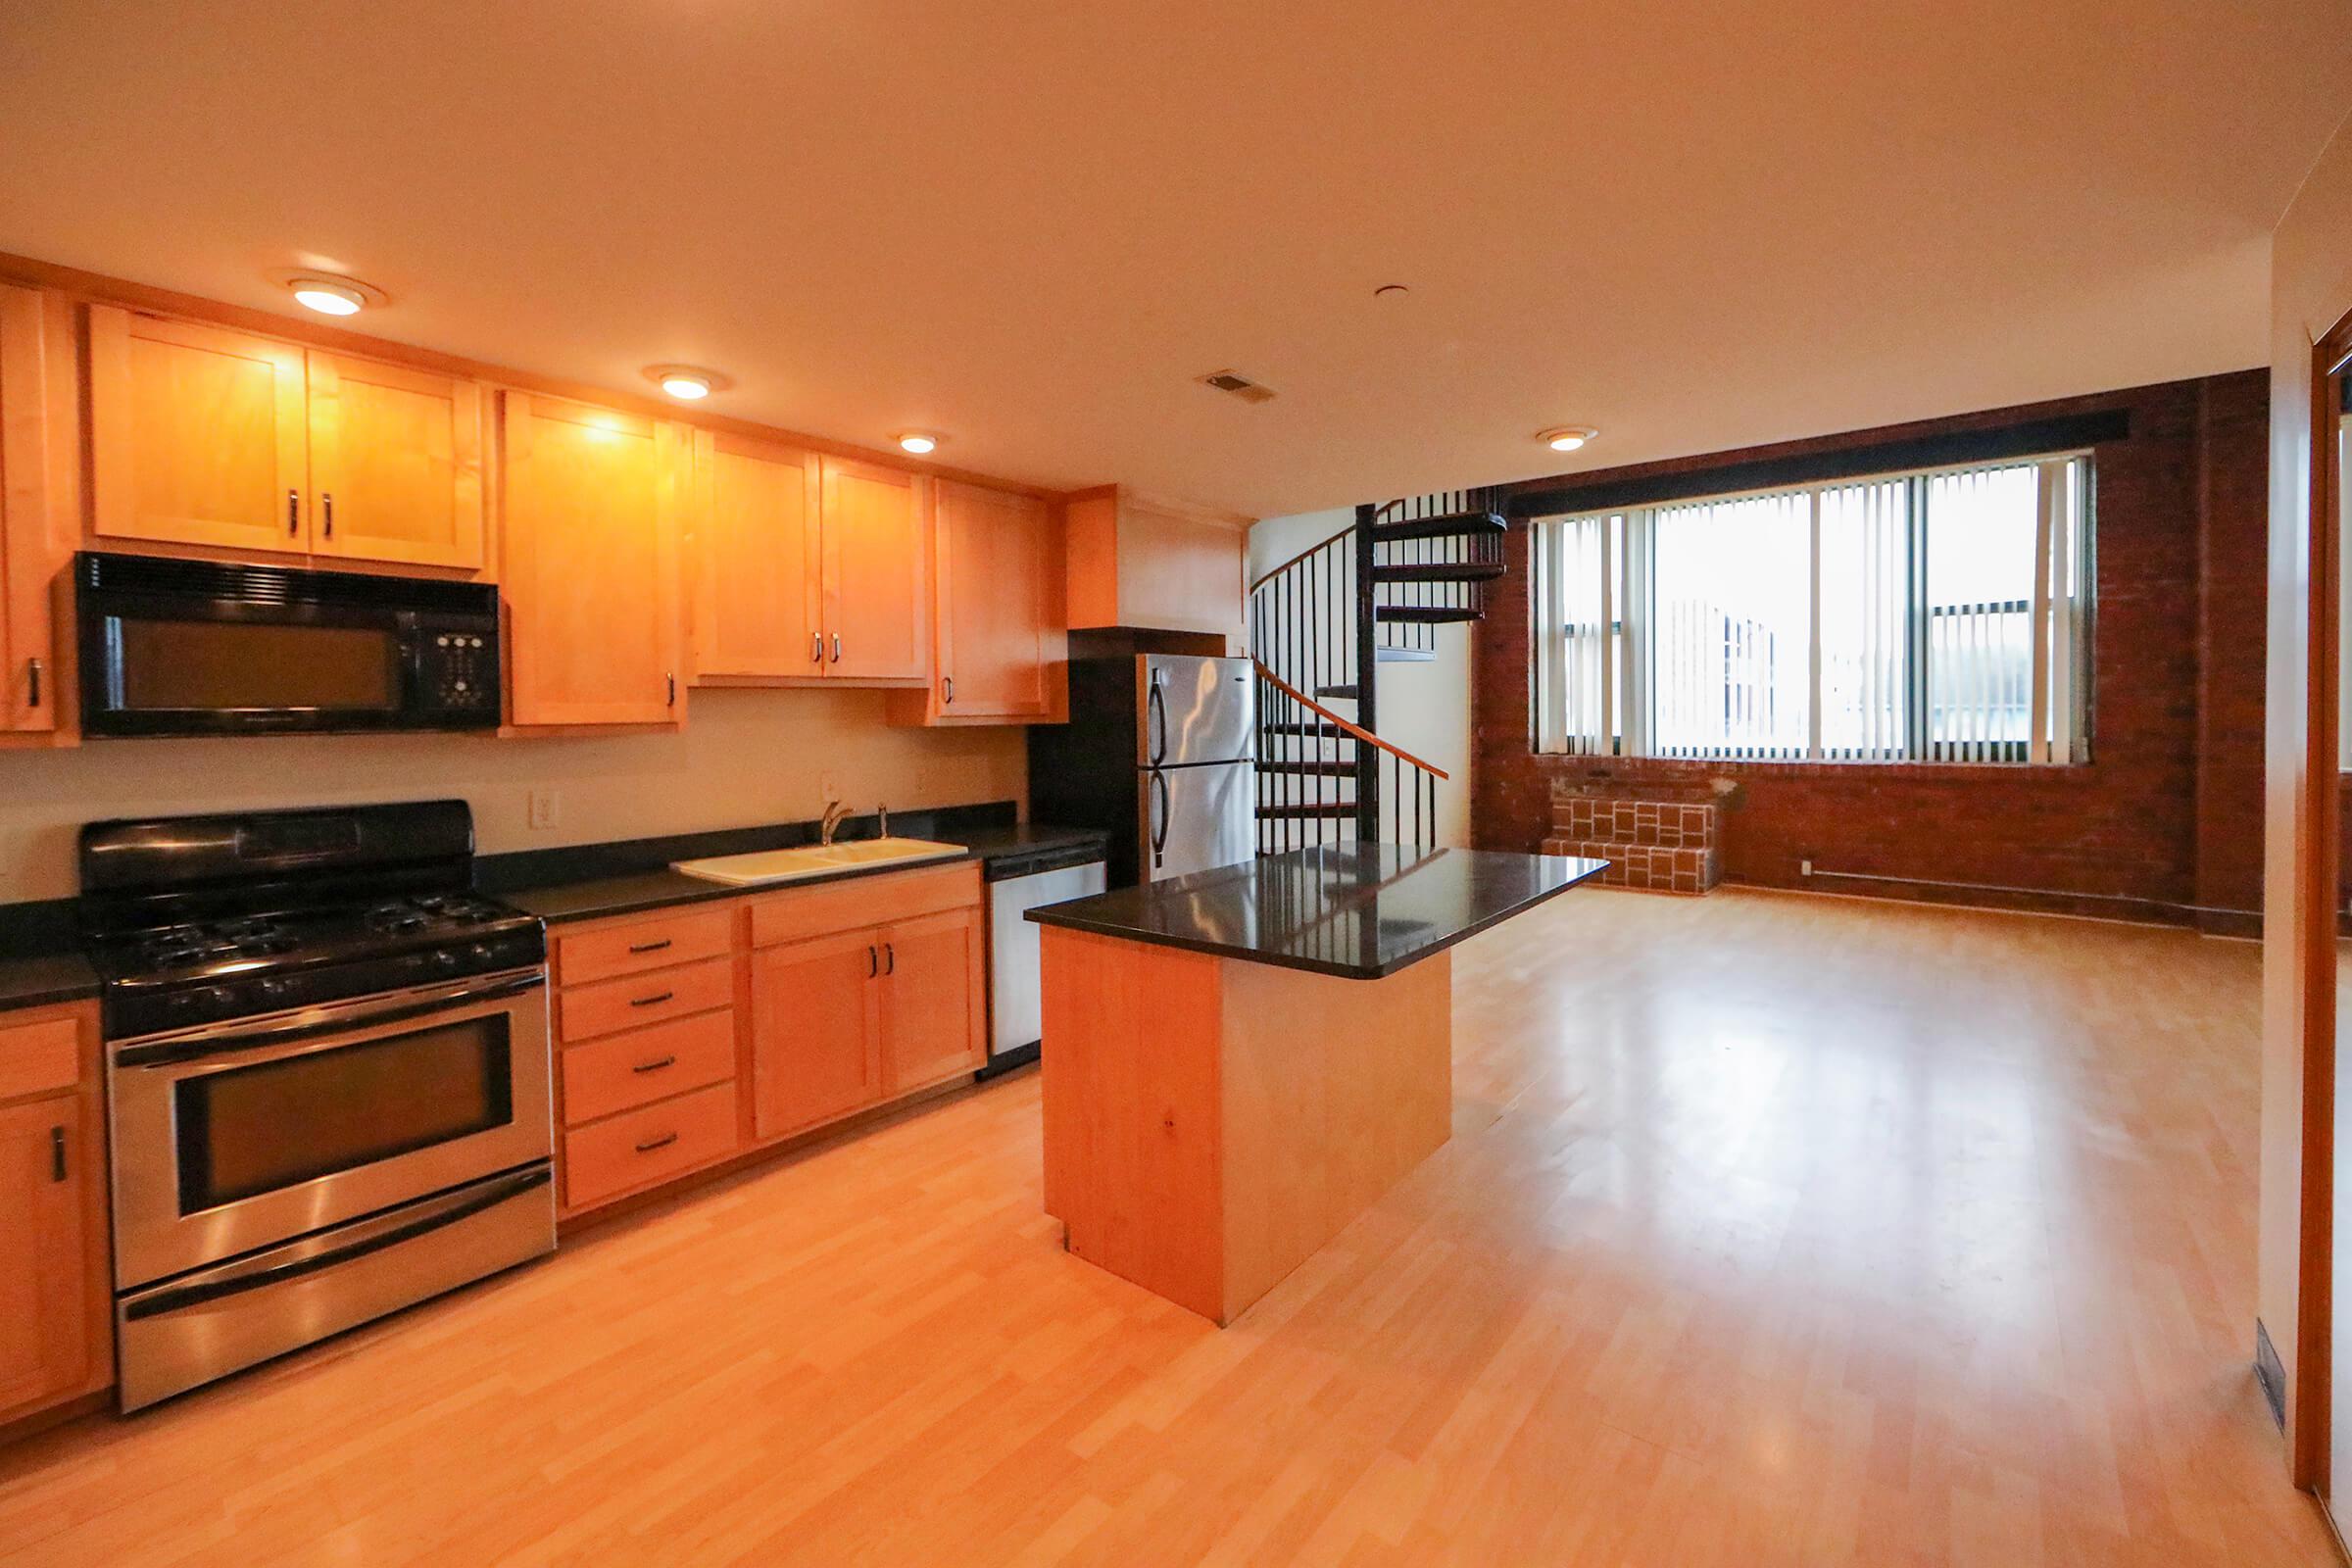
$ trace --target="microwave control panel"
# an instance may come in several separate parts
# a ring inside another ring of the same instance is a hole
[[[494,724],[500,711],[501,690],[499,641],[495,628],[485,629],[477,625],[441,627],[424,625],[412,632],[416,650],[420,691],[424,706],[447,714],[481,714]]]

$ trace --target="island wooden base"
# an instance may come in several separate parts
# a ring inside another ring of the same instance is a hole
[[[1229,1323],[1448,1139],[1451,1102],[1450,955],[1443,953],[1380,981],[1349,980],[1049,926],[1043,931],[1045,1209],[1064,1223],[1070,1251],[1221,1324]]]

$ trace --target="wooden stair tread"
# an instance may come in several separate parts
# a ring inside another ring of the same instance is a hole
[[[1359,769],[1355,760],[1261,760],[1258,763],[1259,773],[1279,773],[1303,776],[1336,777],[1354,777]]]
[[[1508,525],[1500,514],[1487,511],[1446,514],[1434,516],[1374,524],[1372,531],[1374,540],[1382,542],[1505,533]]]
[[[1377,620],[1392,623],[1438,624],[1469,622],[1483,619],[1483,610],[1475,607],[1404,606],[1378,605],[1373,612]]]
[[[1501,562],[1450,562],[1399,564],[1375,564],[1371,571],[1375,582],[1405,583],[1479,583],[1495,580],[1505,574],[1507,567]]]
[[[1359,697],[1359,688],[1353,683],[1320,686],[1315,689],[1315,696],[1320,699],[1334,699],[1353,701]]]
[[[1290,722],[1261,725],[1261,733],[1276,736],[1295,736],[1350,741],[1356,739],[1350,732],[1336,724],[1321,720],[1309,722]]]
[[[1270,807],[1261,806],[1256,808],[1256,816],[1261,820],[1304,820],[1317,819],[1330,820],[1352,819],[1356,814],[1357,807],[1351,802]]]

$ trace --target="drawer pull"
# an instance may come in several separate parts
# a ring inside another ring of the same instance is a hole
[[[641,955],[665,950],[671,947],[674,939],[664,939],[655,941],[628,945],[627,952],[631,955]]]
[[[664,1069],[675,1064],[678,1058],[674,1054],[649,1062],[632,1066],[633,1073],[643,1074]]]
[[[66,1131],[62,1125],[52,1128],[52,1183],[64,1183],[68,1177]]]
[[[638,1153],[652,1152],[675,1143],[679,1136],[677,1132],[672,1131],[651,1141],[636,1143],[635,1149]]]
[[[671,1001],[675,995],[674,990],[667,990],[645,998],[632,999],[629,1005],[633,1007],[644,1007]]]

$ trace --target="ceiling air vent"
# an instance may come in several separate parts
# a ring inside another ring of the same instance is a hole
[[[1273,390],[1252,381],[1229,369],[1210,373],[1198,378],[1205,385],[1234,395],[1249,403],[1257,404],[1272,400],[1276,395]]]

